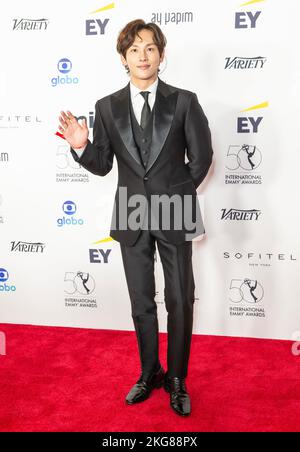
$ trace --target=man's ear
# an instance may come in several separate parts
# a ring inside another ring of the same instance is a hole
[[[127,65],[127,61],[126,60],[123,56],[124,55],[120,55],[121,57],[121,61],[124,66]]]
[[[160,63],[162,63],[165,55],[165,51],[164,49],[160,57]]]

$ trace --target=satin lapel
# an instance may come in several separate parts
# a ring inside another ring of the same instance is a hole
[[[111,97],[111,104],[113,117],[117,128],[119,132],[123,142],[126,148],[135,161],[143,168],[141,162],[139,152],[134,140],[130,115],[130,109],[129,105],[130,99],[130,87],[129,82],[126,87],[118,92],[119,93]]]
[[[153,114],[153,131],[150,154],[146,169],[146,173],[149,171],[157,159],[163,147],[171,127],[175,112],[178,94],[178,92],[171,92],[167,84],[159,80]]]

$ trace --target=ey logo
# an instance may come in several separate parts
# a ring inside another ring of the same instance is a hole
[[[90,263],[109,263],[108,258],[112,250],[111,248],[103,249],[103,248],[96,247],[98,248],[89,249],[89,253]],[[99,245],[103,243],[107,243],[112,242],[115,240],[110,236],[93,243],[96,245]]]
[[[235,28],[238,29],[243,29],[256,28],[257,22],[258,19],[261,14],[262,11],[257,11],[253,12],[249,11],[245,11],[247,12],[236,12],[235,15]],[[241,6],[246,6],[258,3],[264,2],[266,0],[252,0],[242,4]]]
[[[105,34],[105,30],[109,21],[108,17],[104,19],[87,19],[86,21],[85,34],[89,36],[92,35],[101,35]],[[96,10],[91,12],[90,14],[95,14],[115,8],[115,3],[111,3],[107,5]]]
[[[238,117],[237,120],[237,133],[258,133],[258,128],[262,121],[263,117],[263,116],[254,117],[252,116],[248,116],[246,117]],[[255,105],[246,109],[242,110],[242,112],[246,112],[258,109],[267,108],[269,104],[267,103],[269,102],[263,102],[263,103]]]

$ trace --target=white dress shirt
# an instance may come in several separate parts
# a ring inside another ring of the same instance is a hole
[[[144,99],[140,92],[145,91],[149,91],[150,93],[148,97],[148,102],[151,110],[152,110],[155,102],[157,88],[158,82],[158,77],[155,82],[146,89],[142,90],[135,86],[130,80],[130,94],[134,113],[139,124],[140,124],[141,120],[141,115],[145,100]],[[83,148],[74,149],[80,159],[86,147],[85,145]]]

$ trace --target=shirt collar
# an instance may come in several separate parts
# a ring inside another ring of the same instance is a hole
[[[145,91],[149,91],[151,94],[155,96],[156,94],[158,83],[158,77],[155,82],[148,87],[147,89],[143,90],[137,87],[130,81],[130,87],[131,97],[133,98],[137,96],[140,92]]]

